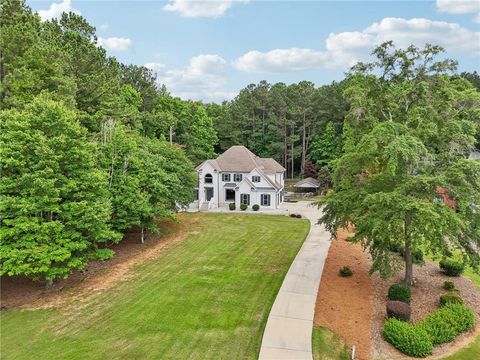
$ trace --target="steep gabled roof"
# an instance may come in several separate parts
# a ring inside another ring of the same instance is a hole
[[[244,146],[240,145],[236,145],[231,147],[222,154],[213,160],[208,160],[216,170],[220,171],[243,172],[249,172],[256,168],[266,173],[284,172],[285,170],[279,163],[272,158],[261,158],[257,156]]]

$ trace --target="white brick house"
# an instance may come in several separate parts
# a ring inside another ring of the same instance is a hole
[[[260,158],[243,146],[233,146],[215,159],[206,160],[196,168],[199,180],[196,192],[196,201],[191,205],[205,211],[213,208],[228,207],[229,203],[235,203],[237,210],[243,202],[250,208],[257,203],[261,209],[277,209],[283,200],[284,180],[285,168],[272,158]]]

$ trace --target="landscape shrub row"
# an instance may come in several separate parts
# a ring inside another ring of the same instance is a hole
[[[464,269],[465,268],[463,263],[450,258],[445,258],[440,261],[440,267],[446,275],[451,276],[459,276],[463,273]]]
[[[433,346],[439,344],[452,341],[457,336],[463,332],[473,328],[475,324],[475,316],[472,310],[462,304],[454,303],[447,303],[446,305],[428,316],[423,320],[416,324],[407,323],[392,317],[385,322],[383,332],[384,339],[390,343],[400,351],[410,356],[420,357],[424,357],[432,353]]]
[[[405,303],[410,304],[411,300],[411,291],[409,287],[405,284],[403,283],[397,283],[392,285],[391,285],[388,290],[388,299],[391,300],[400,301]]]

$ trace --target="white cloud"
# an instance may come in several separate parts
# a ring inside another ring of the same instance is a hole
[[[133,45],[133,41],[131,39],[127,38],[117,37],[103,38],[99,37],[97,41],[97,44],[108,50],[123,52],[127,51],[131,49]]]
[[[50,20],[54,18],[59,18],[63,12],[67,12],[65,13],[72,12],[78,14],[80,14],[80,12],[72,7],[71,4],[71,0],[63,0],[63,1],[59,3],[55,3],[55,2],[51,4],[48,10],[39,10],[38,13],[41,18],[43,21]]]
[[[225,69],[226,61],[218,55],[205,54],[191,58],[188,66],[183,69],[179,69],[167,70],[162,72],[163,68],[158,68],[157,74],[158,78],[157,81],[159,85],[165,84],[167,88],[173,95],[183,98],[199,100],[222,100],[234,98],[235,93],[226,92],[221,89],[226,84]],[[147,63],[150,65],[156,63]]]
[[[326,57],[326,53],[304,48],[292,48],[288,49],[275,49],[267,52],[251,51],[248,52],[233,62],[234,67],[240,70],[248,72],[257,72],[261,73],[268,72],[274,72],[297,71],[321,66],[325,65]]]
[[[475,23],[480,24],[480,14],[478,14],[473,20]]]
[[[197,17],[220,17],[224,15],[226,11],[236,3],[246,3],[249,1],[247,0],[181,0],[174,0],[163,6],[163,10],[171,12],[178,12],[181,16],[190,18]]]
[[[413,43],[418,46],[422,46],[428,43],[441,45],[449,52],[459,51],[478,56],[480,52],[480,32],[474,32],[454,23],[424,19],[383,18],[380,22],[374,23],[362,31],[357,31],[337,33],[331,33],[326,40],[326,51],[293,48],[287,49],[277,49],[266,52],[250,51],[235,60],[233,64],[239,70],[250,72],[281,72],[294,71],[324,67],[349,67],[359,61],[366,60],[375,46],[385,41],[393,40],[397,47],[406,47]]]
[[[436,3],[437,9],[442,12],[456,14],[460,14],[475,13],[480,11],[480,1],[476,0],[437,0]]]
[[[148,62],[150,63],[145,63],[144,66],[149,69],[156,73],[163,71],[165,67],[165,65],[161,63],[155,62]]]
[[[109,28],[109,24],[108,23],[104,23],[100,25],[99,28],[99,29],[104,31],[108,29]]]

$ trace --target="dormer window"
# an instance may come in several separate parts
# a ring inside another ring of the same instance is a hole
[[[259,183],[261,180],[260,176],[252,176],[252,182],[255,183]]]
[[[243,177],[242,174],[234,174],[234,182],[241,182]]]
[[[213,177],[212,175],[208,173],[208,174],[205,175],[204,180],[205,183],[213,183]]]

